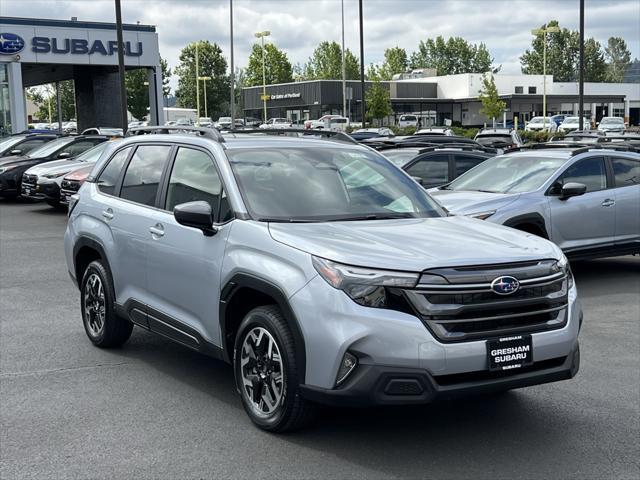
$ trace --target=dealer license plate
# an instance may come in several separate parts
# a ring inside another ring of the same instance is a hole
[[[516,335],[487,341],[487,353],[489,364],[490,371],[518,369],[533,363],[533,358],[532,339],[531,335]]]

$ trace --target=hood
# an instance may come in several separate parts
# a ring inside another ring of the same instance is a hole
[[[62,173],[67,171],[71,171],[77,167],[87,165],[87,162],[82,162],[75,160],[64,159],[62,160],[57,160],[34,166],[29,169],[26,173],[30,174],[41,175],[55,173]]]
[[[309,223],[269,223],[269,231],[274,240],[316,256],[351,265],[385,269],[416,272],[436,267],[501,263],[559,257],[558,248],[550,242],[533,235],[479,220],[462,217],[440,217],[436,218],[367,221]]]
[[[27,161],[33,160],[29,157],[25,156],[6,156],[8,157],[4,157],[0,158],[0,167],[11,165],[24,163]]]
[[[519,197],[520,193],[494,193],[471,191],[465,191],[443,190],[435,188],[428,191],[430,195],[450,212],[456,214],[469,214],[502,208],[514,201]]]

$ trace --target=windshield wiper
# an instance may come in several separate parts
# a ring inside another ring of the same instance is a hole
[[[320,221],[320,220],[299,219],[295,218],[288,219],[286,218],[272,218],[263,217],[255,219],[261,222],[280,223],[312,223]]]
[[[348,217],[341,217],[333,218],[326,221],[355,221],[378,220],[400,219],[413,218],[417,218],[409,214],[401,214],[403,213],[395,214],[386,214],[371,214],[358,216]]]
[[[485,193],[500,193],[500,192],[488,190],[479,189],[474,191]]]

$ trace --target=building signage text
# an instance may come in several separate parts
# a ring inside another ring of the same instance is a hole
[[[112,56],[117,53],[118,48],[118,44],[116,40],[104,42],[100,40],[95,40],[91,42],[85,39],[72,39],[68,38],[62,39],[37,36],[32,39],[31,45],[34,53],[44,54],[48,53],[61,54],[89,55],[98,54],[105,56]],[[143,46],[142,42],[137,42],[136,49],[132,48],[132,42],[125,41],[124,55],[129,56],[138,57],[143,55]]]

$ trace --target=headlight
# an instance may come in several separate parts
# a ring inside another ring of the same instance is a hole
[[[50,179],[57,178],[68,174],[71,171],[63,171],[65,172],[57,173],[51,173],[43,175],[43,177]]]
[[[0,174],[2,174],[16,167],[14,166],[7,166],[5,167],[0,167]]]
[[[392,287],[399,288],[414,288],[419,278],[419,273],[401,272],[363,268],[341,264],[317,257],[313,257],[312,261],[315,269],[325,281],[335,288],[343,291],[358,304],[365,306],[384,308],[388,307],[388,288]]]
[[[564,272],[567,276],[568,284],[568,289],[572,289],[574,281],[572,273],[569,262],[566,256],[563,253],[562,256],[556,263],[556,268],[560,271]]]
[[[491,211],[486,211],[465,215],[471,218],[475,218],[477,219],[484,220],[495,214],[496,210],[489,210]]]

